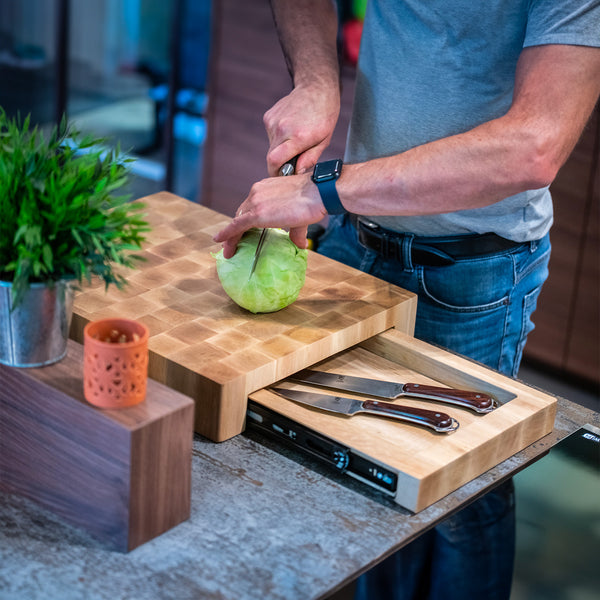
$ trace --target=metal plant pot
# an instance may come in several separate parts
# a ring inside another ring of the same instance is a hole
[[[44,283],[33,283],[27,291],[22,301],[12,311],[12,283],[0,281],[0,363],[16,367],[35,367],[50,364],[61,360],[66,354],[68,336],[72,314],[74,292],[71,283],[67,281],[56,282],[52,285]]]

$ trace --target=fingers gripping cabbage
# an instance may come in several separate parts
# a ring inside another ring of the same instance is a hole
[[[250,273],[261,230],[253,229],[244,234],[233,257],[229,259],[224,259],[222,250],[215,255],[217,271],[221,283],[226,293],[235,303],[253,313],[264,313],[277,311],[293,303],[304,285],[308,251],[300,249],[289,239],[289,235],[281,229],[270,229],[262,250],[255,270],[250,278]]]

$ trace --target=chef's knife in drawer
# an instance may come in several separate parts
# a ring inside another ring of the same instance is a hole
[[[286,378],[288,381],[316,385],[330,389],[349,391],[361,394],[387,399],[394,399],[404,396],[429,400],[456,405],[473,410],[478,413],[488,413],[498,406],[497,401],[489,395],[479,392],[424,385],[416,383],[398,383],[306,369]]]
[[[431,428],[437,432],[447,433],[455,431],[459,426],[458,421],[446,414],[441,412],[397,405],[391,403],[372,400],[359,400],[305,391],[271,387],[269,389],[290,400],[322,410],[349,416],[359,413],[368,413],[397,419],[408,423],[420,425]]]

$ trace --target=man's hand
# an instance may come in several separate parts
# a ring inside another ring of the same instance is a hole
[[[289,230],[290,238],[299,248],[307,248],[306,234],[308,225],[318,222],[324,218],[326,213],[317,188],[307,174],[282,177],[273,177],[261,180],[253,185],[249,195],[239,208],[234,219],[214,237],[214,241],[223,242],[224,258],[232,258],[243,233],[252,228],[278,227]]]
[[[267,156],[267,166],[270,177],[254,184],[248,196],[239,208],[234,219],[213,238],[217,242],[223,242],[224,258],[231,258],[243,233],[251,228],[279,227],[289,230],[290,238],[299,248],[307,248],[307,226],[322,220],[327,215],[316,186],[311,179],[312,168],[330,141],[338,119],[340,107],[340,88],[337,43],[338,20],[336,3],[332,0],[270,0],[282,48],[293,82],[293,90],[266,112],[263,118],[270,144]],[[281,166],[297,156],[296,176],[276,177]]]
[[[336,2],[332,0],[271,0],[273,14],[283,52],[293,83],[293,90],[264,114],[264,121],[270,144],[267,156],[268,175],[275,176],[281,165],[298,155],[296,173],[307,173],[314,165],[330,141],[338,118],[340,107],[340,83],[337,44],[338,23]]]
[[[270,145],[267,155],[267,168],[271,176],[277,175],[280,167],[292,157],[299,155],[295,171],[300,174],[310,172],[324,150],[330,143],[338,118],[340,107],[340,95],[338,86],[322,86],[316,83],[306,86],[300,86],[293,89],[291,93],[280,100],[266,112],[263,119]]]

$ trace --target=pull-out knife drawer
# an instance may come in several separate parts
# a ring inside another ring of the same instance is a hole
[[[420,341],[392,328],[313,366],[320,370],[389,381],[408,381],[484,392],[495,397],[500,406],[491,412],[479,414],[464,408],[404,397],[396,401],[407,406],[443,410],[461,423],[459,429],[448,435],[395,420],[370,414],[359,414],[349,417],[320,410],[288,400],[266,388],[251,394],[245,426],[258,428],[328,463],[335,469],[346,473],[392,496],[398,504],[416,513],[503,461],[552,431],[557,405],[556,398],[474,362]],[[292,389],[308,389],[305,384],[285,384]],[[343,396],[361,398],[350,392],[343,392]]]

